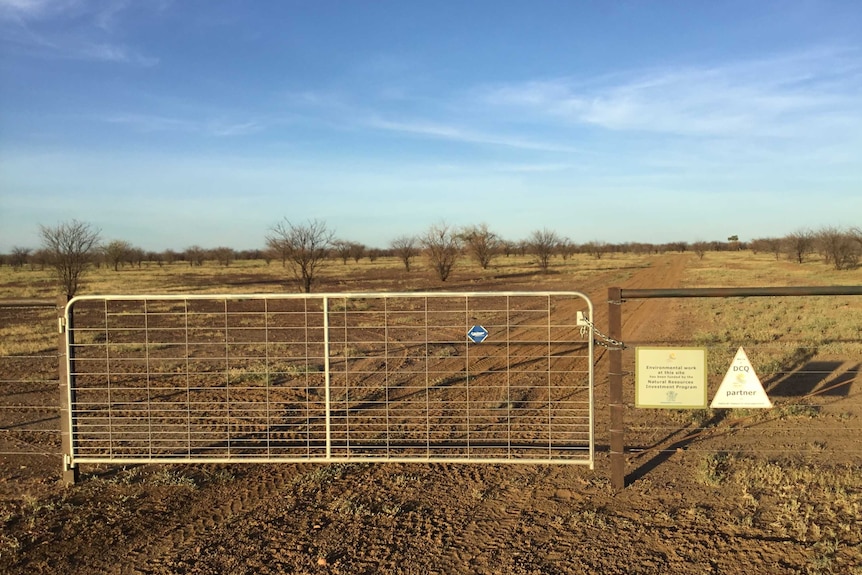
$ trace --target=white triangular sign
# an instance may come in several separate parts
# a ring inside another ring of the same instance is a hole
[[[730,367],[718,389],[710,406],[712,408],[769,408],[773,407],[744,350],[741,346],[737,352]]]

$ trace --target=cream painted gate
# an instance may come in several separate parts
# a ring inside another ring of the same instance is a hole
[[[403,462],[552,463],[594,465],[593,338],[589,330],[578,325],[578,311],[592,324],[592,303],[580,292],[417,293],[92,296],[75,297],[67,304],[65,319],[68,403],[66,470],[81,463],[382,461]]]

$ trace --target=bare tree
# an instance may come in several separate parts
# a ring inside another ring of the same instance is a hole
[[[80,280],[87,268],[91,265],[99,248],[100,236],[100,230],[94,228],[89,224],[75,220],[71,220],[52,227],[40,225],[40,233],[43,248],[47,257],[49,265],[55,268],[60,287],[68,298],[73,298],[78,289]]]
[[[507,258],[511,256],[513,252],[515,252],[517,248],[516,242],[511,241],[507,240],[501,240],[500,247],[503,253]]]
[[[346,265],[351,254],[351,246],[350,242],[343,240],[333,240],[331,243],[331,249],[341,260],[344,265]]]
[[[164,267],[164,254],[161,252],[151,251],[147,251],[144,256],[147,261],[156,263],[160,267]]]
[[[401,260],[405,267],[406,272],[410,272],[411,263],[414,258],[418,254],[418,250],[416,246],[416,239],[409,236],[399,236],[390,243],[391,248],[394,254]]]
[[[221,246],[211,249],[209,252],[212,258],[216,260],[221,265],[227,267],[236,257],[236,253],[231,247]]]
[[[577,252],[577,245],[568,238],[563,238],[560,242],[558,247],[560,254],[565,261]]]
[[[596,240],[587,243],[583,245],[583,249],[592,256],[596,259],[601,259],[608,250],[608,246],[605,242]]]
[[[367,247],[364,244],[356,242],[349,242],[349,253],[351,258],[355,261],[353,262],[358,263],[363,256],[365,255]]]
[[[774,255],[776,260],[781,258],[784,248],[785,238],[766,237],[768,238],[757,238],[747,243],[753,253],[770,253]],[[722,250],[727,249],[728,244],[722,243]]]
[[[30,263],[31,269],[36,269],[43,270],[51,264],[51,257],[48,250],[43,247],[33,252],[30,257]]]
[[[782,238],[768,238],[765,240],[769,249],[774,256],[777,261],[779,259],[782,252],[784,241]]]
[[[684,241],[673,241],[665,244],[665,249],[668,251],[675,251],[683,253],[688,249],[688,243]]]
[[[117,272],[121,264],[128,260],[130,251],[132,250],[131,244],[122,240],[113,240],[103,247],[103,253],[105,258],[105,262],[112,267]]]
[[[698,257],[699,259],[703,259],[704,256],[709,247],[708,243],[704,241],[697,241],[691,244],[692,249]]]
[[[194,245],[187,248],[184,253],[185,260],[189,263],[190,266],[202,266],[206,258],[207,253],[205,249],[198,245]]]
[[[17,270],[24,266],[28,261],[30,257],[31,251],[30,249],[16,246],[13,246],[10,258],[10,265]]]
[[[442,222],[431,226],[419,239],[419,242],[425,250],[431,264],[441,281],[446,281],[461,252],[461,242],[459,237],[451,226]]]
[[[358,263],[365,254],[367,248],[364,244],[342,240],[333,240],[331,243],[331,249],[341,259],[342,263],[346,265],[349,259],[353,259],[355,263]]]
[[[147,254],[142,248],[133,246],[127,253],[127,257],[126,261],[128,262],[130,266],[137,266],[138,268],[142,267],[144,261],[146,261]]]
[[[269,266],[274,258],[278,257],[278,254],[272,248],[267,248],[261,251],[261,256],[267,266]]]
[[[803,263],[805,256],[814,251],[815,237],[813,233],[809,230],[800,230],[787,235],[783,243],[786,247],[789,253],[788,255],[792,257],[799,263]]]
[[[530,250],[534,257],[535,261],[539,266],[544,274],[549,270],[550,261],[555,249],[560,242],[560,238],[556,233],[545,228],[541,230],[537,230],[532,233],[528,242]]]
[[[312,284],[319,269],[324,263],[333,242],[334,232],[328,229],[325,223],[319,220],[309,221],[302,225],[292,223],[286,219],[271,228],[270,233],[266,236],[267,246],[281,254],[284,259],[290,266],[295,277],[305,293],[310,293]]]
[[[841,230],[834,227],[828,227],[821,230],[817,233],[817,240],[821,251],[826,259],[827,263],[831,263],[836,270],[841,270],[852,269],[857,266],[862,255],[862,243],[858,242],[850,232]]]
[[[488,229],[487,225],[483,223],[477,226],[467,227],[459,234],[467,250],[475,259],[482,269],[488,269],[493,257],[499,252],[500,242],[499,236]]]
[[[858,227],[850,228],[847,233],[851,241],[854,245],[858,253],[862,256],[862,228]]]
[[[173,264],[175,262],[180,258],[180,254],[171,249],[166,249],[162,254],[165,262],[169,265]]]

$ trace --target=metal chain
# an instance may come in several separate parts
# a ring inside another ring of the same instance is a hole
[[[587,324],[581,327],[581,336],[585,336],[588,329],[593,331],[600,339],[594,339],[594,343],[608,349],[627,349],[625,343],[610,337],[597,329],[595,325],[583,315],[582,321]]]

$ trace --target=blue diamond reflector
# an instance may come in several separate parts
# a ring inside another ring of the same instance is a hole
[[[488,337],[489,333],[483,326],[479,325],[475,325],[469,329],[467,335],[469,339],[476,343],[481,343]]]

